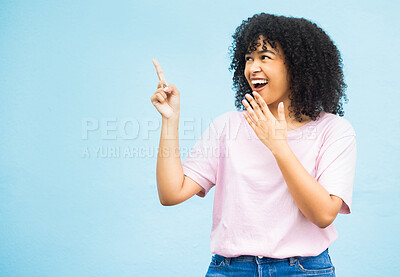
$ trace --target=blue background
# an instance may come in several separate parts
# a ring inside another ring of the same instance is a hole
[[[228,51],[234,30],[244,19],[260,12],[307,18],[318,24],[330,35],[342,53],[349,102],[345,107],[345,115],[357,133],[358,157],[354,189],[352,215],[339,215],[335,222],[340,237],[329,248],[338,276],[390,276],[399,259],[399,210],[400,206],[399,165],[399,34],[399,1],[172,1],[3,1],[0,5],[0,99],[1,107],[0,170],[0,276],[204,276],[211,259],[209,241],[212,219],[213,190],[203,199],[196,196],[177,206],[165,207],[159,203],[155,170],[161,123],[161,117],[149,100],[159,82],[151,59],[158,59],[169,82],[175,84],[181,92],[180,146],[184,157],[213,118],[227,111],[235,110]]]

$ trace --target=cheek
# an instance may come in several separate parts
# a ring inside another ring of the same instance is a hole
[[[246,67],[244,71],[244,75],[247,81],[248,83],[249,81],[249,76],[250,78],[249,73],[247,67]]]
[[[281,84],[285,84],[289,83],[289,79],[290,81],[287,70],[284,69],[286,68],[282,68],[279,72],[278,77],[279,75],[279,81]]]

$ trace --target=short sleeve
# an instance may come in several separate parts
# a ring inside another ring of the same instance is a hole
[[[351,133],[336,139],[332,142],[327,143],[321,148],[317,162],[317,169],[316,180],[332,195],[340,197],[343,201],[343,203],[339,211],[342,214],[349,214],[351,211],[352,196],[356,162],[357,151],[356,142],[356,136],[351,127]]]
[[[209,191],[216,183],[216,179],[219,155],[220,151],[219,142],[220,137],[215,119],[203,133],[200,138],[195,144],[182,164],[184,174],[192,179],[204,188],[203,190],[196,194],[201,197],[205,197]]]

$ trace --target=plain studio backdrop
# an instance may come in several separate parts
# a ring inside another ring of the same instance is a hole
[[[398,1],[201,1],[0,1],[0,101],[1,105],[0,172],[0,276],[13,277],[86,276],[204,276],[211,260],[210,243],[214,189],[204,199],[196,196],[177,206],[165,207],[159,203],[156,181],[156,163],[162,117],[150,102],[158,81],[152,58],[159,60],[168,82],[176,84],[181,93],[180,146],[183,159],[210,122],[218,115],[235,109],[228,51],[235,28],[245,19],[257,13],[263,12],[310,19],[326,31],[341,51],[349,101],[344,107],[346,118],[352,123],[357,135],[358,157],[354,187],[352,215],[338,215],[335,224],[340,236],[329,248],[338,276],[390,276],[399,258],[399,210],[400,206],[399,165],[399,32]]]

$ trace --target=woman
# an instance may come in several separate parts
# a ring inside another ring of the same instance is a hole
[[[206,276],[335,276],[335,270],[328,253],[328,247],[339,237],[333,223],[338,213],[350,213],[356,157],[356,135],[350,123],[342,117],[343,113],[341,99],[346,97],[340,53],[327,34],[315,24],[305,19],[271,15],[262,13],[243,21],[233,36],[234,41],[231,49],[233,77],[237,110],[219,115],[206,130],[182,165],[178,154],[179,91],[171,84],[164,88],[167,84],[159,65],[155,63],[161,81],[151,100],[163,117],[159,154],[157,164],[157,179],[160,202],[164,205],[176,205],[196,195],[204,197],[214,185],[215,190],[211,244],[212,259]]]

